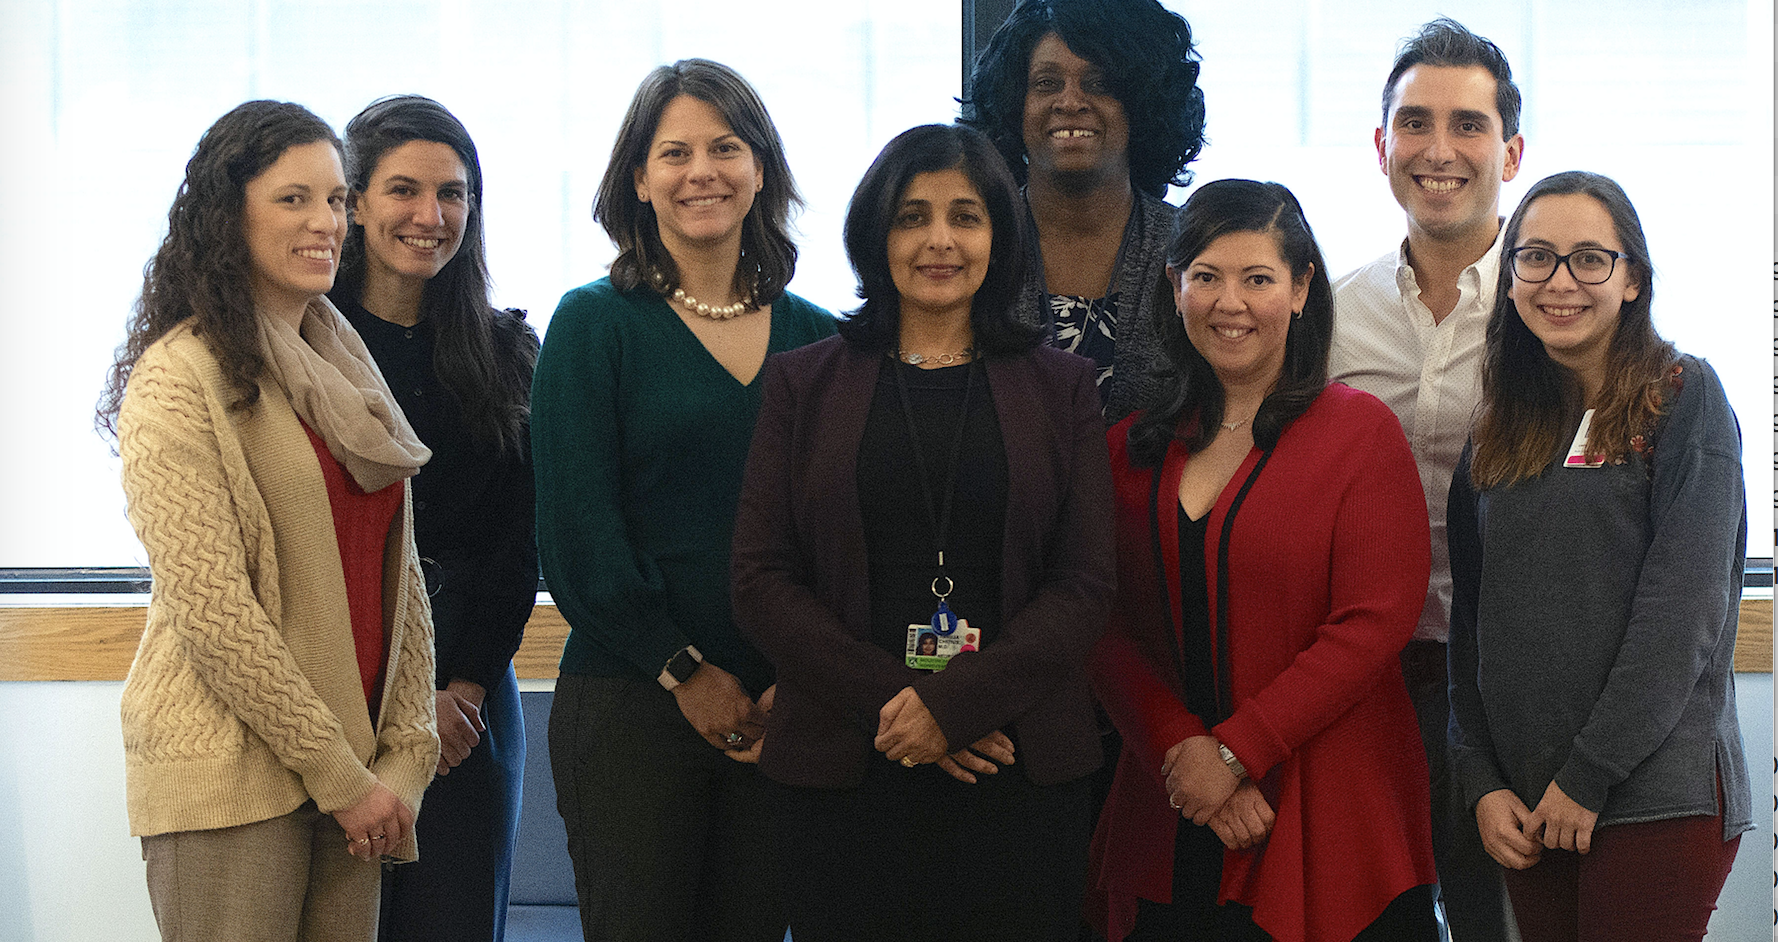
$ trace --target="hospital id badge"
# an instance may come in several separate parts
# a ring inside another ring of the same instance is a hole
[[[936,671],[942,670],[954,655],[979,649],[980,633],[948,608],[947,604],[941,599],[938,609],[930,622],[909,624],[908,628],[905,664],[911,668]]]

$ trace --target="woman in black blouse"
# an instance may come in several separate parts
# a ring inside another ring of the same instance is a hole
[[[1091,362],[1041,344],[1042,333],[1011,316],[1025,258],[1023,217],[1008,170],[985,136],[966,128],[934,125],[911,129],[890,142],[865,175],[847,212],[846,243],[865,304],[841,325],[841,336],[771,357],[735,529],[735,620],[777,668],[778,686],[759,760],[778,807],[775,835],[793,894],[791,926],[796,940],[1073,939],[1079,923],[1090,815],[1087,780],[1101,757],[1083,663],[1110,604],[1112,571],[1110,495],[1105,441]],[[895,889],[930,880],[935,890],[913,899]],[[937,635],[929,654],[919,636]]]
[[[503,936],[511,862],[517,829],[526,742],[512,660],[534,602],[537,582],[532,477],[526,443],[530,379],[539,343],[520,310],[499,311],[490,304],[481,212],[482,182],[476,147],[462,124],[439,103],[419,96],[395,96],[375,101],[347,124],[346,146],[351,222],[332,299],[363,337],[406,415],[434,455],[414,481],[415,536],[427,577],[436,631],[438,731],[443,751],[417,827],[424,850],[420,863],[392,869],[385,881],[381,939],[498,940]]]

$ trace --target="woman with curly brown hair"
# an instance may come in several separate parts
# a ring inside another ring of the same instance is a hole
[[[381,860],[411,860],[418,854],[412,824],[439,753],[433,724],[431,619],[412,538],[406,481],[429,456],[394,402],[357,334],[328,301],[346,225],[340,143],[328,125],[298,105],[256,100],[235,108],[206,131],[191,160],[100,405],[99,425],[117,435],[130,518],[147,552],[153,579],[147,624],[121,699],[131,831],[142,837],[150,895],[164,940],[369,940],[375,935]]]

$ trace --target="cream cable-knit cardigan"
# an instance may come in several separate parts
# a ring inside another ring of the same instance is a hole
[[[310,442],[281,388],[262,381],[259,402],[249,409],[228,409],[235,396],[206,344],[182,324],[145,351],[132,370],[118,424],[128,515],[149,556],[153,578],[147,625],[122,697],[128,811],[133,835],[244,825],[289,813],[311,797],[324,813],[346,809],[366,796],[379,779],[416,812],[437,762],[430,613],[412,535],[411,494],[391,529],[384,558],[384,614],[390,647],[380,719],[373,729],[356,659],[342,570],[325,482]],[[412,832],[390,855],[405,861],[418,856]]]

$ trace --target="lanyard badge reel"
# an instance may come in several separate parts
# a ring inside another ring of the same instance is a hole
[[[980,633],[950,608],[947,599],[953,587],[948,576],[940,575],[933,580],[932,590],[938,601],[935,612],[929,622],[909,624],[908,628],[906,665],[912,668],[928,670],[942,670],[952,657],[960,653],[979,650]]]

